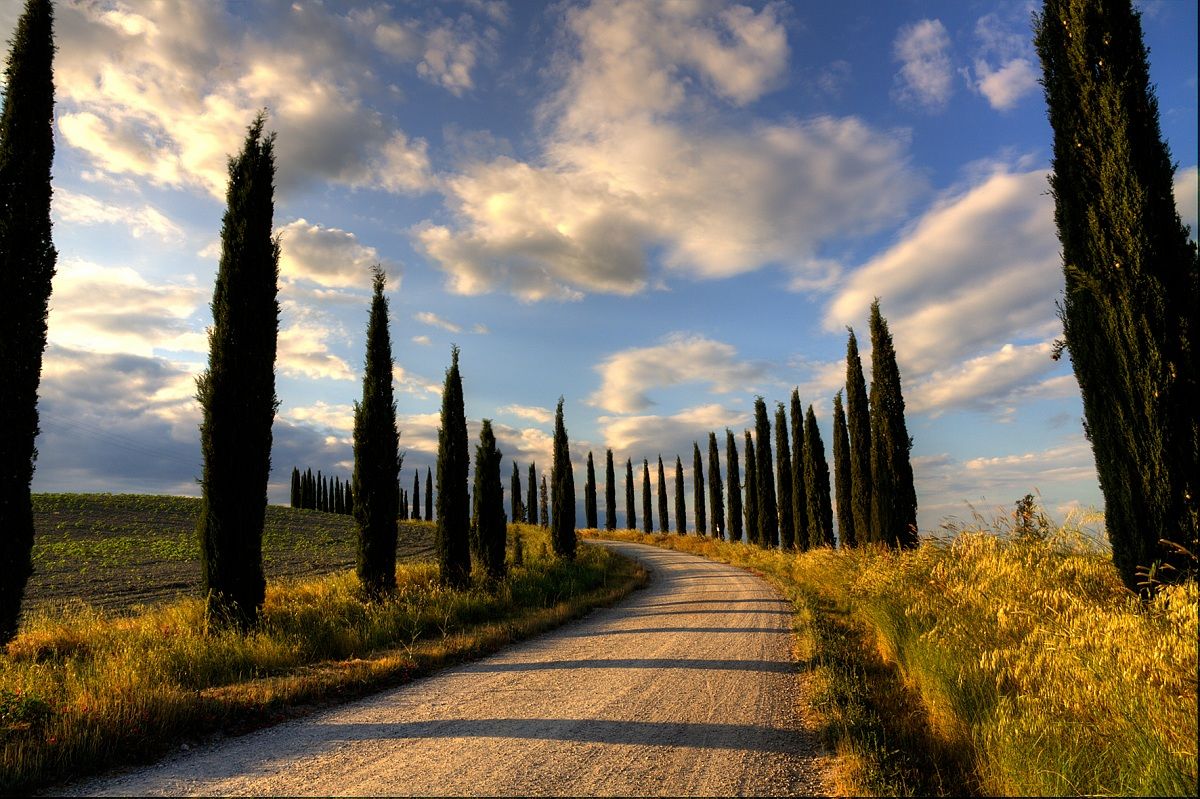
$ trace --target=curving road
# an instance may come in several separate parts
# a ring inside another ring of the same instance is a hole
[[[112,795],[185,794],[320,795],[423,794],[542,795],[799,795],[823,793],[829,760],[812,732],[806,730],[797,711],[799,671],[791,655],[790,608],[767,584],[745,571],[689,555],[626,542],[599,542],[643,562],[652,572],[650,585],[615,606],[493,656],[321,713],[178,755],[137,772],[70,785],[70,793]]]

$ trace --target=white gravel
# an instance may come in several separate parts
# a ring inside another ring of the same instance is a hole
[[[798,668],[791,655],[790,608],[767,584],[745,571],[686,554],[622,542],[600,542],[643,562],[652,572],[650,584],[615,606],[493,656],[337,708],[176,755],[151,767],[53,789],[68,795],[809,795],[826,792],[831,758],[798,713]]]

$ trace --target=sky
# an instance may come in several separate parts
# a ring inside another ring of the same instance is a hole
[[[386,270],[405,486],[435,463],[440,391],[452,344],[459,345],[469,430],[475,443],[480,418],[493,419],[507,488],[512,465],[549,469],[554,405],[563,396],[581,508],[586,453],[594,452],[601,484],[606,446],[618,460],[618,513],[623,521],[623,461],[683,460],[691,515],[691,444],[717,431],[750,427],[754,396],[785,403],[795,386],[816,411],[830,462],[832,397],[844,384],[846,325],[855,327],[869,369],[868,307],[876,295],[893,334],[903,383],[922,531],[1038,493],[1051,515],[1103,505],[1071,365],[1051,358],[1063,278],[1047,177],[1052,148],[1027,6],[1017,2],[844,0],[836,3],[608,2],[285,2],[281,0],[56,0],[54,239],[59,252],[41,386],[36,490],[198,494],[201,465],[194,377],[204,369],[229,157],[239,149],[259,108],[278,137],[274,224],[282,242],[276,417],[269,500],[285,504],[292,466],[349,476],[353,403],[360,397],[372,264]],[[1140,2],[1164,135],[1177,162],[1176,205],[1194,232],[1197,218],[1197,12],[1194,2]],[[2,0],[0,30],[12,31],[22,4]]]

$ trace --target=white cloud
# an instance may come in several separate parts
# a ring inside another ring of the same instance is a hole
[[[330,404],[323,401],[318,401],[311,405],[288,408],[280,415],[297,423],[326,428],[346,434],[352,433],[354,424],[354,406],[350,404]]]
[[[417,335],[419,336],[414,336],[410,339],[415,343],[422,346],[431,346],[431,341],[429,337],[425,335]]]
[[[724,452],[724,438],[721,432],[729,426],[734,432],[740,449],[741,441],[740,431],[752,422],[752,416],[744,411],[732,410],[717,404],[708,404],[684,409],[672,415],[602,416],[598,419],[606,447],[613,448],[615,460],[634,459],[635,463],[644,458],[651,459],[659,453],[672,456],[692,452],[692,441],[701,441],[709,431],[716,431]]]
[[[1030,59],[1018,58],[1007,62],[997,69],[992,70],[985,61],[977,60],[975,66],[977,78],[976,87],[987,99],[992,108],[999,110],[1009,110],[1025,95],[1037,88],[1038,75]]]
[[[48,325],[48,340],[64,347],[95,352],[128,353],[149,357],[156,349],[207,352],[207,338],[188,321],[205,299],[205,290],[193,284],[152,284],[131,268],[103,266],[77,259],[64,259],[55,275]]]
[[[327,314],[317,309],[285,299],[281,304],[281,326],[278,337],[276,365],[280,371],[287,376],[351,381],[356,379],[355,373],[344,359],[332,352],[329,347],[331,339],[348,343],[349,338],[343,328]]]
[[[1197,224],[1198,193],[1200,193],[1200,186],[1198,186],[1198,169],[1196,165],[1179,169],[1175,175],[1174,192],[1177,210],[1184,224],[1190,226],[1190,238],[1195,242],[1200,236]]]
[[[462,331],[462,327],[457,324],[443,318],[432,312],[425,311],[414,314],[414,319],[424,324],[431,326],[438,327],[453,333],[457,333]]]
[[[906,103],[918,104],[930,110],[939,110],[945,107],[953,91],[951,60],[947,52],[950,46],[950,38],[943,24],[938,19],[924,19],[900,28],[894,41],[893,52],[894,58],[902,64],[893,93],[895,98]]]
[[[649,347],[628,349],[609,356],[595,367],[603,379],[600,387],[587,401],[614,413],[631,413],[644,410],[654,404],[648,393],[651,389],[690,383],[709,383],[713,392],[722,393],[749,389],[767,376],[764,365],[740,360],[734,346],[695,335],[671,334],[661,344]]]
[[[371,281],[371,267],[382,260],[375,248],[361,244],[353,233],[337,228],[328,228],[301,218],[280,227],[277,231],[281,238],[280,272],[283,277],[293,280],[308,280],[326,287],[338,287],[369,288]],[[391,284],[395,286],[399,276],[396,266],[389,266]]]
[[[1007,399],[1014,386],[1025,385],[1049,371],[1056,366],[1051,358],[1052,342],[1020,346],[1005,344],[996,351],[971,359],[947,369],[937,370],[908,390],[906,401],[907,409],[914,413],[930,412],[935,416],[948,409],[959,407],[993,407]]]
[[[980,18],[977,22],[975,32],[979,45],[974,63],[974,78],[968,76],[968,84],[987,99],[992,108],[1003,111],[1014,107],[1019,100],[1037,88],[1038,73],[1029,32],[1028,9],[1018,9],[1015,5],[1004,18],[998,13],[991,13]]]
[[[111,202],[103,202],[91,196],[60,187],[54,190],[52,205],[53,214],[59,224],[85,226],[108,225],[120,225],[127,229],[136,240],[151,235],[167,242],[176,242],[184,238],[184,232],[179,226],[151,205],[127,205]]]
[[[513,404],[496,408],[497,414],[509,414],[533,421],[541,424],[550,425],[554,420],[554,412],[548,409],[536,406],[529,406]]]
[[[425,396],[440,396],[443,388],[442,384],[419,375],[411,373],[399,364],[393,364],[393,376],[399,389],[409,394]]]

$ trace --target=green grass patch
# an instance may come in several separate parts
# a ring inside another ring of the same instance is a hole
[[[116,764],[145,761],[216,731],[235,732],[251,729],[321,705],[398,684],[443,665],[484,654],[615,601],[646,580],[645,572],[632,562],[600,547],[582,547],[575,561],[565,562],[546,555],[548,532],[519,524],[525,560],[497,587],[480,582],[461,592],[438,586],[435,566],[427,562],[399,565],[396,593],[381,601],[364,601],[352,572],[269,582],[260,628],[248,635],[205,629],[203,602],[194,598],[176,600],[121,616],[79,603],[56,611],[45,607],[28,618],[0,661],[0,791],[18,792]]]

